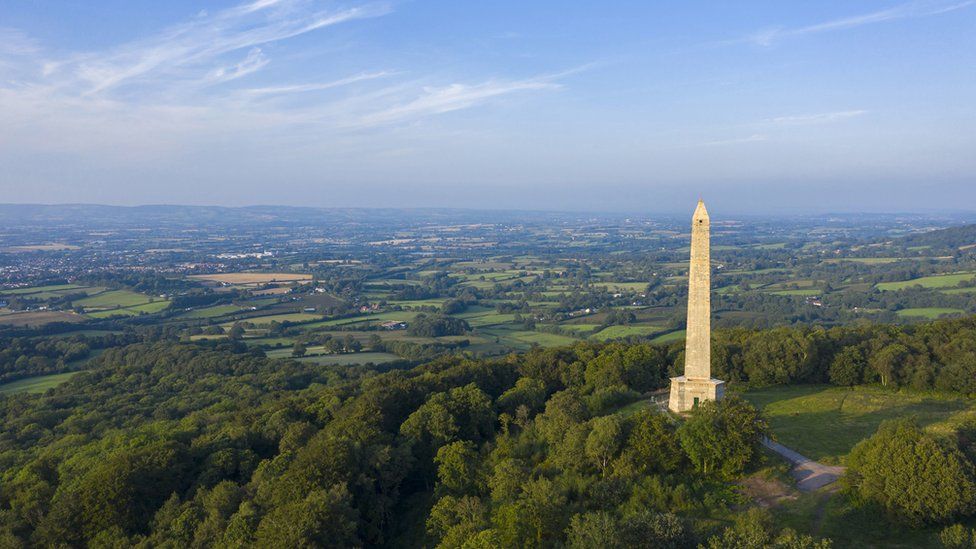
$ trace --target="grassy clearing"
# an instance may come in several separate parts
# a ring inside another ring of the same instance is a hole
[[[0,385],[0,395],[4,395],[20,393],[42,393],[65,382],[79,372],[69,372],[65,373],[37,376],[18,380]]]
[[[881,290],[889,291],[900,290],[918,285],[924,288],[936,288],[936,289],[957,287],[961,281],[969,281],[974,279],[974,273],[968,272],[966,273],[957,273],[942,275],[927,276],[905,281],[879,283],[875,286]]]
[[[895,313],[900,317],[917,317],[929,319],[936,319],[944,315],[959,314],[963,314],[966,312],[960,309],[931,307],[932,308],[913,308],[901,309]]]
[[[766,413],[773,431],[782,443],[813,459],[832,464],[843,463],[855,444],[873,434],[883,420],[910,416],[915,416],[919,424],[934,432],[947,433],[965,419],[976,417],[976,403],[961,397],[891,391],[875,387],[846,388],[814,385],[802,385],[759,389],[746,392],[743,396]]]
[[[515,331],[511,333],[511,337],[521,342],[532,344],[537,344],[544,347],[571,345],[579,341],[574,338],[562,335],[530,331]]]
[[[610,326],[589,337],[595,339],[604,340],[621,338],[635,336],[648,336],[661,331],[663,329],[658,326],[647,326],[638,325],[634,326]]]

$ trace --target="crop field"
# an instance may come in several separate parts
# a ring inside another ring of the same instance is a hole
[[[311,281],[312,277],[310,274],[283,273],[238,272],[240,273],[226,273],[195,275],[190,275],[188,278],[200,280],[205,280],[229,284],[237,284],[246,285],[261,284],[273,282]]]
[[[966,312],[961,309],[931,307],[927,308],[910,308],[898,310],[896,314],[900,317],[916,317],[930,319],[935,319],[944,315],[963,314]]]
[[[913,393],[905,391],[896,392],[875,387],[863,387],[847,388],[817,385],[800,385],[752,390],[742,394],[745,398],[764,411],[769,420],[772,431],[782,443],[815,460],[835,464],[844,462],[849,452],[857,442],[873,434],[883,420],[911,416],[915,416],[920,425],[934,432],[948,432],[951,427],[969,419],[976,419],[976,402],[964,398]]]
[[[927,276],[905,281],[877,283],[877,288],[881,290],[900,290],[918,285],[924,288],[952,288],[957,286],[960,282],[973,280],[976,276],[970,271],[965,273],[957,273],[942,275]]]
[[[75,375],[80,372],[69,372],[65,373],[37,376],[18,380],[3,384],[0,384],[0,395],[4,395],[20,393],[42,393],[65,382]]]

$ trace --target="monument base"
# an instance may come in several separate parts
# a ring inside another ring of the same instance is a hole
[[[679,413],[690,411],[701,402],[708,400],[717,401],[723,399],[725,388],[725,382],[717,379],[689,379],[684,376],[671,378],[669,405],[670,411]]]

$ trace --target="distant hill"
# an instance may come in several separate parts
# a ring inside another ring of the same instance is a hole
[[[893,243],[906,248],[923,247],[929,247],[934,249],[953,250],[976,250],[976,224],[953,227],[915,234],[896,239]]]
[[[331,208],[280,206],[247,206],[243,207],[164,205],[120,206],[89,204],[0,204],[0,226],[72,226],[96,224],[102,226],[228,226],[251,225],[318,225],[324,222],[361,222],[380,227],[393,223],[413,222],[425,224],[515,222],[531,219],[548,219],[554,222],[569,221],[579,222],[591,215],[571,212],[495,211],[438,208],[397,209],[391,208]],[[606,218],[617,214],[606,214]]]

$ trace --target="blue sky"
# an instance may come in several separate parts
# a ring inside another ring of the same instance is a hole
[[[239,2],[38,1],[0,3],[0,202],[182,203],[240,205],[395,206],[642,211],[675,211],[703,196],[712,209],[743,212],[908,211],[976,208],[976,0],[893,2],[459,2],[455,1],[323,2],[311,0],[254,0]]]

